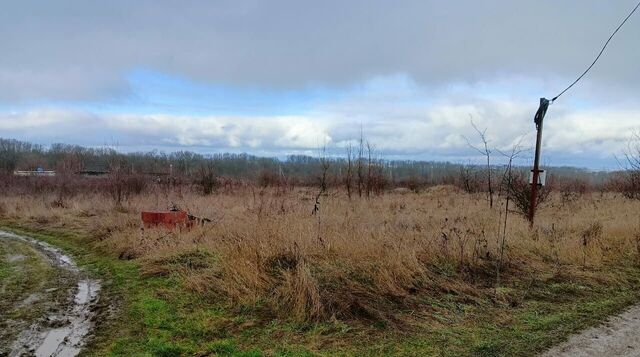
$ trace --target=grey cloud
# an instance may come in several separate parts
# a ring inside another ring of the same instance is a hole
[[[100,2],[78,0],[4,2],[0,16],[0,103],[43,98],[82,100],[127,95],[126,73],[134,68],[145,67],[209,82],[293,88],[315,83],[341,85],[361,81],[373,76],[404,73],[422,84],[436,86],[453,81],[479,81],[499,75],[522,74],[561,84],[578,74],[589,62],[612,29],[636,2],[631,0],[611,2],[596,0],[574,1],[509,1],[505,0],[465,1],[335,1],[136,1],[117,0]],[[638,91],[640,54],[636,37],[640,31],[640,19],[636,18],[627,24],[589,78],[594,91]]]

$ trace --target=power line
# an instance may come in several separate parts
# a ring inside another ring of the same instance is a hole
[[[634,13],[640,6],[640,1],[628,15],[615,30],[607,40],[595,59],[587,69],[570,85],[552,99],[551,102],[552,103],[572,87],[585,76],[596,63],[599,59],[605,50],[607,46],[612,39],[620,29]]]
[[[537,202],[537,193],[539,182],[539,177],[541,170],[539,170],[539,164],[542,138],[543,120],[549,105],[571,88],[585,76],[596,63],[603,53],[609,43],[615,35],[640,6],[640,2],[639,2],[610,36],[590,66],[572,83],[550,101],[545,98],[540,98],[540,105],[535,115],[534,120],[536,127],[537,134],[536,139],[536,145],[532,179],[531,184],[531,192],[528,216],[530,222],[530,226],[533,227],[535,212]]]

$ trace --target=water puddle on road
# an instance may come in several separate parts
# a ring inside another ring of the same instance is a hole
[[[70,284],[68,297],[61,306],[56,306],[19,334],[12,346],[9,356],[33,355],[37,356],[72,357],[79,354],[92,330],[96,304],[99,299],[100,281],[87,278],[74,262],[72,258],[53,246],[31,238],[7,232],[0,231],[0,239],[15,239],[29,244],[36,248],[44,254],[53,266],[67,271],[76,284]]]

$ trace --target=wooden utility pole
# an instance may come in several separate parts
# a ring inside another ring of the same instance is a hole
[[[543,120],[550,102],[547,98],[540,98],[540,105],[533,120],[535,121],[537,133],[536,140],[536,145],[531,188],[531,192],[529,212],[529,216],[530,226],[533,226],[535,214],[537,195],[539,176],[539,165],[541,146],[543,124]]]

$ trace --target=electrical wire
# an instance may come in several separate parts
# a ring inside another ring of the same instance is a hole
[[[620,29],[635,12],[640,6],[640,1],[629,14],[614,31],[605,43],[595,59],[591,64],[577,79],[561,92],[552,99],[551,104],[563,94],[571,88],[585,76],[597,62],[605,50],[607,46],[612,39]]]

